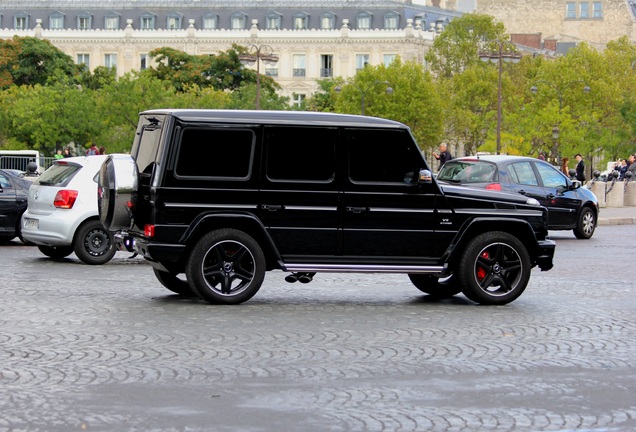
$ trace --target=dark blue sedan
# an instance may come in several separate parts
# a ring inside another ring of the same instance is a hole
[[[439,182],[470,187],[519,193],[525,196],[537,199],[544,206],[548,209],[548,225],[551,230],[572,230],[578,239],[590,239],[594,233],[599,211],[598,202],[594,194],[579,182],[571,179],[549,163],[535,158],[501,155],[478,156],[458,158],[445,163],[436,177]]]
[[[21,217],[27,208],[28,198],[28,191],[32,182],[25,179],[7,170],[0,170],[0,243],[7,242],[16,237],[21,237],[20,223]]]

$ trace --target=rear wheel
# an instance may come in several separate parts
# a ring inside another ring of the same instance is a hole
[[[265,259],[262,251],[257,242],[244,232],[232,229],[221,229],[207,234],[201,238],[192,251],[186,267],[186,275],[192,289],[202,298],[210,303],[235,304],[245,302],[255,295],[260,288],[265,276]]]
[[[94,265],[100,265],[108,262],[112,259],[116,252],[115,244],[113,234],[104,228],[101,222],[97,220],[91,220],[81,225],[76,232],[74,243],[74,251],[80,260],[87,264]]]
[[[593,211],[588,207],[582,209],[576,228],[573,231],[575,236],[579,239],[587,239],[591,238],[595,230],[596,224],[596,218]]]
[[[153,268],[154,273],[159,282],[166,288],[171,291],[181,296],[186,297],[196,297],[196,294],[192,290],[190,286],[187,281],[179,278],[178,275],[168,272],[158,270]]]
[[[435,298],[449,298],[461,292],[461,287],[456,282],[456,277],[452,276],[445,278],[440,278],[436,276],[428,274],[408,274],[409,277],[412,283],[421,291]]]
[[[66,257],[73,253],[73,246],[61,246],[57,247],[53,246],[38,246],[38,248],[44,255],[53,259],[58,260]]]
[[[519,297],[525,289],[530,277],[531,266],[528,253],[521,241],[506,232],[487,232],[477,236],[468,243],[461,261],[458,274],[464,295],[473,301],[481,304],[500,305],[509,303]]]

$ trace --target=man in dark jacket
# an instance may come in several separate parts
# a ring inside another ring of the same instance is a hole
[[[582,182],[586,180],[585,173],[585,165],[581,154],[576,154],[575,157],[577,161],[576,170],[576,179]]]
[[[439,154],[434,152],[432,153],[435,158],[440,161],[439,168],[440,170],[444,163],[452,159],[453,158],[450,152],[447,147],[447,143],[441,143],[439,146],[440,153]]]

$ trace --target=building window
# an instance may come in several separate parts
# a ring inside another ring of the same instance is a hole
[[[320,16],[320,28],[326,30],[335,29],[336,18],[335,14],[331,13],[325,13]]]
[[[77,64],[86,66],[86,69],[90,69],[90,55],[88,54],[77,54]]]
[[[151,30],[155,29],[155,15],[150,14],[146,14],[141,16],[140,21],[140,29],[145,30]]]
[[[92,15],[88,13],[84,13],[77,16],[77,28],[81,30],[88,30],[92,29]]]
[[[64,29],[64,15],[61,13],[54,13],[49,16],[49,29]]]
[[[247,17],[245,14],[241,13],[234,13],[231,17],[231,29],[234,30],[241,30],[246,28]]]
[[[362,69],[369,64],[369,54],[356,54],[356,70],[358,70]]]
[[[104,66],[107,68],[115,68],[116,70],[117,64],[117,54],[105,54],[104,59]]]
[[[148,54],[140,54],[140,70],[144,70],[147,69],[148,65]]]
[[[399,27],[399,14],[398,14],[394,12],[391,12],[384,15],[384,28],[387,29],[398,29]]]
[[[589,3],[585,2],[581,2],[580,4],[579,2],[579,18],[589,18]]]
[[[14,29],[19,30],[24,30],[28,29],[29,25],[29,18],[27,14],[22,14],[14,16]]]
[[[281,25],[282,19],[280,14],[278,13],[271,13],[267,15],[266,20],[266,29],[274,29],[276,30],[281,29]]]
[[[308,14],[304,13],[296,13],[293,17],[293,29],[298,30],[303,29],[307,29],[308,27],[309,22],[309,18]]]
[[[356,22],[356,27],[359,29],[370,29],[372,24],[372,14],[371,14],[367,12],[362,12],[357,15]]]
[[[182,27],[182,19],[183,15],[175,12],[168,15],[167,18],[166,28],[170,30],[174,30],[183,28]]]
[[[396,54],[384,54],[383,57],[383,62],[386,67],[390,66],[393,63],[397,56]]]
[[[333,75],[333,55],[321,55],[321,64],[320,77],[323,78],[332,77]]]
[[[598,1],[594,1],[596,2],[593,2],[593,18],[601,18],[603,17],[603,13],[602,2]]]
[[[300,94],[294,93],[292,99],[292,105],[296,107],[301,107],[305,100],[306,96],[305,94]]]
[[[573,2],[567,2],[566,5],[566,19],[575,19],[576,17],[576,4]]]
[[[278,77],[278,68],[276,67],[266,67],[265,70],[265,75],[268,76],[274,77]]]
[[[306,55],[302,54],[294,54],[293,57],[293,77],[306,77]]]
[[[105,21],[104,25],[105,29],[110,30],[115,30],[119,29],[119,23],[120,15],[114,12],[110,13],[105,16]]]
[[[202,25],[203,29],[209,30],[212,29],[217,29],[218,27],[218,15],[213,13],[207,13],[203,15],[203,21]]]

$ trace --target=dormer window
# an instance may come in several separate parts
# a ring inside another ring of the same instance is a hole
[[[64,14],[60,12],[55,12],[49,16],[49,29],[64,29]]]
[[[87,12],[82,12],[84,13],[79,14],[77,18],[77,28],[81,30],[88,30],[92,29],[92,18],[93,18],[92,14],[91,14]]]
[[[212,12],[208,12],[203,15],[203,17],[202,28],[207,30],[214,29],[218,29],[219,25],[218,24],[219,22],[218,15]]]
[[[145,12],[140,18],[140,29],[145,30],[151,30],[155,29],[155,23],[156,15],[148,12]]]
[[[116,30],[120,28],[119,21],[120,23],[120,14],[117,14],[119,13],[113,11],[106,14],[104,20],[104,28],[108,30]]]
[[[320,15],[320,28],[325,30],[334,29],[335,29],[336,19],[336,17],[334,13],[328,12]]]
[[[266,29],[277,29],[275,30],[281,29],[282,25],[282,16],[280,13],[274,12],[270,12],[266,17]]]
[[[304,29],[308,29],[309,21],[309,16],[308,14],[303,12],[298,12],[300,13],[295,13],[293,16],[293,29],[297,30]]]
[[[19,30],[25,30],[29,28],[29,15],[26,13],[19,13],[14,16],[14,29]]]
[[[389,12],[384,15],[384,29],[397,29],[399,28],[399,24],[400,18],[399,14],[395,12]]]
[[[171,12],[167,17],[166,28],[170,30],[182,29],[182,24],[183,14],[176,12]]]
[[[243,13],[239,12],[238,12],[231,14],[231,29],[234,30],[242,30],[246,28],[247,19],[247,15]]]
[[[362,12],[357,15],[356,20],[356,27],[359,29],[371,29],[372,21],[372,14],[368,12]]]

